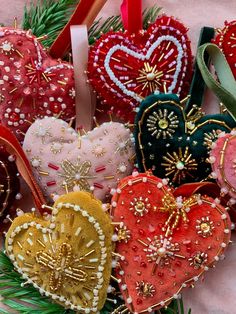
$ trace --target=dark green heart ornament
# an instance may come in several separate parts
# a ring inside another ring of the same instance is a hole
[[[211,146],[218,136],[218,131],[230,132],[232,128],[236,127],[236,84],[231,71],[225,59],[220,50],[209,44],[214,35],[214,29],[208,27],[204,27],[201,32],[197,57],[198,65],[196,62],[193,80],[190,89],[190,97],[184,109],[177,95],[173,94],[154,94],[147,97],[141,104],[140,109],[136,116],[135,129],[136,154],[139,171],[145,171],[152,170],[153,174],[162,178],[168,177],[173,185],[179,185],[184,183],[202,181],[209,177],[211,170],[208,158]],[[227,107],[229,114],[222,114],[206,115],[201,112],[201,107],[205,86],[205,82],[209,88],[213,90],[220,100]],[[219,78],[220,82],[217,82],[208,70],[209,56],[210,56]]]
[[[187,113],[183,108],[177,95],[173,94],[162,94],[156,95],[154,94],[147,97],[142,103],[139,111],[136,117],[135,130],[136,152],[138,167],[141,172],[145,171],[152,170],[154,175],[162,178],[167,177],[175,185],[179,185],[184,183],[204,180],[211,172],[211,168],[208,160],[208,153],[213,141],[217,138],[218,131],[230,132],[232,128],[236,126],[235,120],[229,115],[224,114],[204,115],[198,106],[193,106]]]

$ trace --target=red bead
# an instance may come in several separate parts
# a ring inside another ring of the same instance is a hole
[[[100,172],[105,170],[107,168],[105,166],[101,166],[96,168],[95,167],[95,172]]]
[[[48,166],[49,167],[55,170],[59,170],[59,167],[51,163],[49,163]]]
[[[145,236],[146,233],[145,232],[143,229],[139,229],[138,231],[140,235]]]
[[[98,183],[94,183],[93,186],[100,189],[103,189],[104,187],[102,184]]]
[[[20,119],[19,114],[14,112],[12,113],[11,114],[9,119],[14,122],[18,122]]]
[[[164,275],[164,273],[162,272],[158,272],[158,276],[161,277],[165,276]]]
[[[133,247],[132,245],[132,250],[135,252],[137,252],[138,248],[135,244]]]
[[[175,265],[179,267],[182,265],[181,261],[176,261]]]
[[[147,266],[148,265],[144,262],[141,262],[140,265],[141,267],[146,268]]]
[[[138,305],[142,304],[143,302],[139,297],[136,302]]]
[[[56,185],[56,181],[49,181],[48,183],[47,181],[47,186],[51,186]]]

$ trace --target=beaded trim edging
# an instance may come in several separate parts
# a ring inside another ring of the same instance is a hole
[[[111,48],[107,54],[107,55],[104,62],[104,66],[106,70],[106,71],[113,82],[121,89],[123,93],[134,98],[136,101],[140,102],[144,99],[143,98],[139,96],[134,92],[128,90],[123,83],[121,83],[119,79],[117,79],[115,75],[110,66],[110,62],[112,58],[112,56],[116,51],[120,50],[136,58],[143,60],[149,60],[149,59],[156,48],[164,41],[168,41],[173,42],[176,46],[178,51],[177,64],[176,70],[174,75],[173,76],[173,81],[171,85],[168,89],[168,93],[172,92],[176,86],[178,77],[181,69],[182,63],[181,61],[183,56],[183,50],[181,46],[176,38],[172,36],[162,36],[158,38],[158,39],[148,50],[146,55],[138,53],[126,47],[121,45],[117,45]]]
[[[224,224],[224,238],[223,243],[219,244],[219,248],[217,253],[214,257],[212,261],[209,261],[199,273],[199,274],[183,282],[180,286],[176,293],[172,296],[156,304],[138,313],[145,313],[154,311],[158,307],[163,307],[167,305],[174,299],[178,299],[183,288],[185,288],[193,282],[197,282],[204,272],[209,270],[211,268],[220,260],[220,256],[222,256],[229,242],[229,235],[230,231],[229,227],[227,223],[227,216],[221,209],[218,205],[220,200],[216,198],[212,204],[207,197],[202,196],[197,200],[198,205],[205,203],[209,205],[216,210],[221,214],[221,219]],[[113,194],[117,193],[117,198],[111,203],[113,213],[118,203],[122,190],[129,186],[133,186],[142,182],[145,183],[150,183],[152,184],[164,192],[168,186],[168,179],[162,179],[162,182],[158,182],[154,179],[145,176],[141,178],[136,178],[137,174],[133,174],[133,178],[120,185],[117,190],[112,191],[112,195]],[[128,288],[125,281],[125,275],[124,271],[120,266],[119,272],[120,276],[119,283],[122,289],[122,290],[126,292],[126,299],[128,304],[132,307],[132,298],[129,294]],[[186,210],[187,213],[190,212]],[[187,209],[190,210],[190,208]]]
[[[33,284],[34,288],[38,289],[40,293],[55,300],[62,302],[69,308],[72,310],[82,311],[87,314],[92,312],[97,313],[98,311],[97,307],[98,303],[98,291],[102,288],[103,278],[103,271],[107,256],[106,251],[104,240],[105,240],[105,236],[99,224],[92,215],[91,217],[88,212],[84,210],[79,206],[68,203],[60,203],[53,209],[52,213],[51,222],[49,228],[45,228],[40,224],[33,222],[25,223],[19,226],[17,226],[11,234],[8,240],[8,255],[17,271],[22,275],[22,278],[27,280],[26,283]],[[56,294],[51,293],[42,288],[36,283],[27,275],[23,271],[19,266],[17,262],[14,254],[12,253],[13,249],[12,245],[16,236],[16,235],[20,233],[22,229],[27,229],[31,227],[35,227],[37,229],[42,231],[42,233],[51,233],[56,226],[54,222],[58,213],[58,208],[59,210],[63,207],[72,209],[76,212],[80,212],[83,217],[86,217],[89,223],[92,224],[98,235],[100,241],[99,242],[101,249],[101,261],[97,273],[98,283],[94,289],[93,292],[94,297],[93,302],[93,308],[84,308],[80,306],[75,305],[64,297]]]

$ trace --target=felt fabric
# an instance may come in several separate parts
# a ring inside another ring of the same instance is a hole
[[[16,28],[0,28],[0,104],[0,119],[1,123],[11,129],[18,138],[22,140],[24,133],[35,119],[39,117],[58,115],[59,113],[63,119],[68,120],[75,116],[75,100],[74,77],[73,66],[68,63],[52,59],[34,35]]]
[[[32,165],[35,176],[45,195],[51,200],[55,194],[61,195],[68,191],[78,190],[93,191],[95,196],[104,201],[109,199],[111,189],[116,187],[117,181],[131,173],[133,169],[133,165],[132,158],[134,154],[133,134],[123,124],[115,122],[105,123],[89,132],[82,137],[63,120],[47,117],[41,120],[38,120],[31,126],[26,134],[23,146],[26,154]]]
[[[117,276],[120,280],[120,287],[127,306],[134,312],[142,313],[162,307],[170,302],[173,298],[177,298],[178,293],[185,287],[190,286],[200,279],[203,273],[211,267],[220,259],[230,239],[230,219],[226,210],[219,202],[205,195],[194,194],[182,199],[179,193],[176,199],[175,194],[167,185],[167,180],[162,180],[149,174],[135,174],[120,181],[116,194],[112,198],[114,221],[122,223],[117,227],[118,243],[115,251],[122,256],[116,271]],[[180,220],[176,219],[180,214]],[[128,288],[123,288],[125,284]]]
[[[25,214],[16,218],[13,222],[6,236],[6,250],[8,255],[15,266],[16,270],[22,274],[24,278],[43,294],[47,295],[57,302],[68,308],[84,313],[88,313],[88,309],[97,312],[102,308],[105,302],[111,273],[111,260],[112,244],[111,239],[113,232],[113,228],[109,216],[102,210],[102,203],[94,198],[91,194],[84,192],[73,192],[59,198],[53,207],[51,220],[45,220],[32,214]]]
[[[210,153],[212,160],[212,166],[213,174],[217,179],[219,185],[220,185],[222,193],[226,194],[228,193],[233,198],[231,201],[231,205],[235,203],[236,195],[235,163],[236,162],[235,153],[236,136],[236,132],[233,130],[230,134],[226,134],[222,133],[214,144],[214,145]]]
[[[0,217],[4,214],[2,213],[6,211],[13,205],[16,196],[19,191],[20,187],[19,179],[17,175],[18,171],[15,162],[14,157],[9,154],[4,146],[0,146]]]
[[[236,257],[235,243],[227,250],[227,258],[219,264],[215,270],[206,274],[206,280],[195,285],[195,289],[186,290],[183,295],[186,310],[192,308],[192,313],[197,314],[205,313],[208,314],[230,314],[234,313],[236,307],[235,288],[235,279]],[[207,25],[218,28],[223,26],[225,20],[231,21],[235,19],[236,5],[236,1],[224,0],[183,0],[181,1],[173,0],[143,0],[144,7],[149,7],[154,4],[160,6],[166,14],[178,17],[185,25],[189,27],[189,34],[191,41],[192,51],[196,51],[197,44],[199,36],[199,31],[203,26]],[[12,25],[13,20],[13,16],[17,16],[20,22],[22,17],[25,0],[1,0],[0,15],[0,21],[6,25]],[[120,0],[107,1],[107,3],[99,16],[105,19],[112,15],[119,13]],[[218,111],[218,101],[211,92],[207,91],[204,110],[208,112],[214,113]],[[23,196],[22,204],[16,204],[25,208],[32,206],[32,198],[25,184],[21,184]],[[236,237],[233,235],[233,241],[236,241]]]
[[[133,123],[136,109],[145,97],[156,90],[161,92],[176,93],[183,98],[187,96],[192,75],[192,55],[186,27],[174,18],[167,16],[162,16],[157,19],[155,23],[150,25],[147,31],[135,34],[135,36],[128,33],[118,32],[117,33],[111,32],[102,36],[90,50],[88,69],[88,76],[93,87],[98,94],[102,99],[101,105],[97,105],[98,109],[103,110],[112,110],[120,118]]]
[[[232,21],[228,22],[226,20],[224,27],[222,26],[218,34],[213,42],[219,46],[224,54],[230,66],[233,73],[234,77],[236,77],[235,60],[236,62],[235,45],[235,37],[236,25],[236,21]]]
[[[169,177],[171,184],[177,185],[188,182],[196,182],[201,180],[207,178],[211,171],[210,165],[207,161],[209,150],[213,141],[217,138],[217,134],[218,130],[230,132],[232,127],[236,125],[234,120],[228,115],[221,114],[201,116],[201,113],[196,110],[186,115],[180,104],[179,98],[175,95],[160,94],[148,96],[142,103],[136,118],[135,127],[136,154],[140,172],[152,169],[154,174],[162,178]]]

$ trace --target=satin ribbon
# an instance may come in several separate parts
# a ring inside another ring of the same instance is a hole
[[[121,5],[120,12],[121,10],[121,15],[124,27],[130,34],[134,34],[139,32],[139,31],[143,29],[142,18],[142,0],[123,0],[123,2]]]
[[[93,123],[92,119],[94,115],[95,111],[95,107],[96,99],[95,95],[92,91],[90,86],[87,82],[88,79],[86,70],[87,70],[89,44],[88,43],[88,35],[87,28],[84,24],[80,26],[71,26],[71,32],[72,50],[74,70],[75,81],[76,99],[76,127],[82,127],[86,131],[90,131],[92,127]]]
[[[70,33],[70,26],[75,25],[85,25],[90,28],[98,14],[102,8],[105,4],[107,0],[80,0],[73,14],[68,22],[56,39],[50,49],[50,55],[55,58],[62,58],[69,50],[71,46]]]
[[[193,107],[193,105],[198,105],[196,106],[201,107],[203,100],[205,88],[205,83],[203,79],[197,63],[197,61],[195,61],[194,68],[194,73],[189,92],[190,97],[186,104],[185,108],[185,112],[188,113]],[[208,27],[202,27],[198,43],[198,47],[202,46],[203,44],[210,43],[214,36],[215,31],[214,28]],[[205,64],[209,64],[209,56],[205,53],[204,60]]]
[[[33,195],[34,202],[36,207],[42,215],[45,211],[42,207],[42,205],[46,204],[42,193],[33,176],[30,164],[20,144],[14,135],[8,129],[1,125],[0,126],[0,145],[5,145],[6,149],[10,154],[15,156],[16,158],[16,164],[19,172],[29,187]]]
[[[219,99],[225,106],[235,121],[236,119],[236,82],[233,75],[228,63],[224,55],[221,51],[219,47],[214,44],[206,44],[199,47],[197,55],[197,62],[203,78],[206,84],[216,95]],[[213,64],[218,77],[219,83],[213,75],[209,70],[205,61],[205,54],[208,53]]]
[[[199,193],[203,195],[206,195],[213,198],[220,197],[220,189],[217,184],[210,182],[197,182],[195,183],[190,183],[184,184],[177,188],[173,193],[174,196],[176,197],[181,196],[185,198],[189,198],[190,197],[194,194],[198,194]]]

